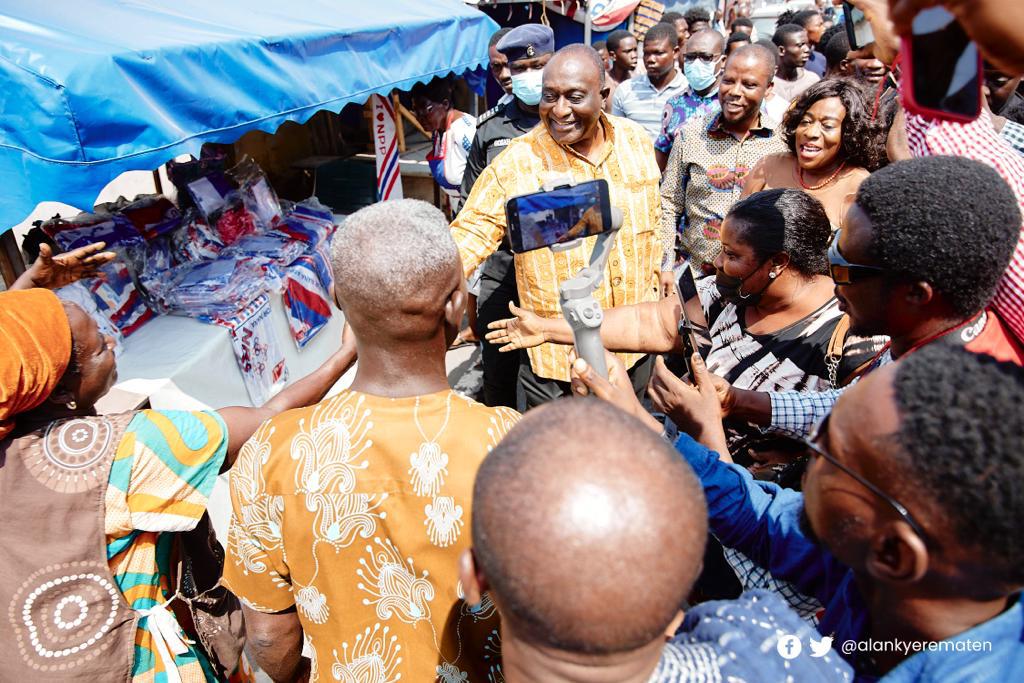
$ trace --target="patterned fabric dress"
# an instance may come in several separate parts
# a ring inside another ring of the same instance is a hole
[[[192,530],[206,510],[208,499],[226,455],[227,428],[217,413],[144,410],[133,417],[119,445],[111,468],[105,502],[105,525],[109,566],[119,588],[132,608],[141,611],[166,602],[172,593],[168,581],[172,535],[168,533]],[[147,626],[150,617],[141,617],[136,635],[132,683],[164,682],[169,679]],[[174,657],[180,679],[185,683],[213,680],[213,672],[205,656],[194,646],[188,652]]]
[[[243,448],[231,475],[232,514],[224,583],[255,611],[276,612],[295,606],[312,656],[311,680],[376,681],[500,681],[500,641],[494,604],[488,599],[475,606],[465,605],[457,575],[457,558],[468,547],[472,486],[481,461],[518,419],[518,414],[506,408],[489,408],[449,391],[418,397],[390,399],[347,390],[312,407],[287,412],[265,423]]]
[[[662,115],[662,125],[660,133],[654,142],[655,149],[666,154],[670,153],[677,133],[689,120],[720,112],[720,104],[717,86],[711,92],[704,96],[698,95],[690,88],[680,94],[673,96],[666,102]]]

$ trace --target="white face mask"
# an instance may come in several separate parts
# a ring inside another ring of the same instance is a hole
[[[512,87],[513,95],[525,104],[531,106],[537,106],[540,102],[542,90],[542,80],[543,70],[539,69],[535,69],[519,74],[512,75]]]
[[[711,87],[716,82],[718,75],[718,61],[712,62],[706,62],[700,59],[684,62],[684,74],[692,88],[696,91],[704,91]]]

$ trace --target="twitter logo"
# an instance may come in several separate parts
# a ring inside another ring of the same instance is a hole
[[[809,642],[811,657],[820,658],[825,656],[830,652],[833,639],[831,636],[827,636],[818,641],[814,640],[812,636]]]

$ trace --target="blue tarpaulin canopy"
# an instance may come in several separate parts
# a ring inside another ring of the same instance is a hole
[[[89,210],[102,187],[126,170],[152,170],[179,154],[197,154],[204,142],[232,142],[250,130],[275,131],[284,121],[304,122],[320,109],[334,110],[447,73],[459,73],[486,65],[488,36],[499,26],[484,14],[458,0],[5,0],[0,7],[0,233],[26,218],[40,201],[58,201]]]

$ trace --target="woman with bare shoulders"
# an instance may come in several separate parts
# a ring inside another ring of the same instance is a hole
[[[841,226],[846,212],[863,180],[879,166],[882,143],[872,122],[866,94],[860,85],[849,79],[827,79],[811,86],[794,103],[784,118],[783,135],[790,149],[788,153],[769,155],[760,160],[745,179],[743,197],[768,189],[802,189],[821,202],[834,229]]]

